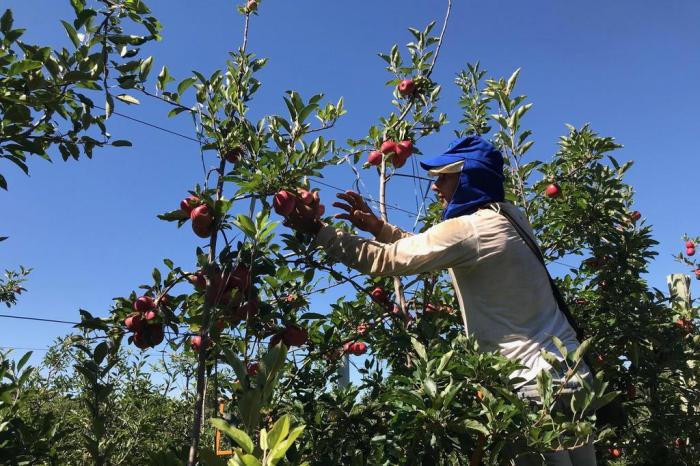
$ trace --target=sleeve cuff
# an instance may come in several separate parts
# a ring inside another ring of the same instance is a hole
[[[382,227],[379,233],[376,237],[376,240],[383,243],[388,243],[392,242],[393,237],[395,228],[387,222],[384,222]]]
[[[313,241],[313,245],[316,247],[327,247],[335,236],[336,232],[336,228],[330,225],[326,225],[321,228]]]

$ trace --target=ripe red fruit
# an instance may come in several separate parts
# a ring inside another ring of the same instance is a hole
[[[477,389],[476,396],[481,402],[483,400],[485,396],[483,391]]]
[[[550,198],[555,198],[559,196],[561,192],[561,190],[558,184],[554,183],[547,185],[545,192],[545,195]]]
[[[388,300],[388,296],[384,289],[377,287],[370,292],[370,295],[373,301],[374,301],[381,304],[386,303]]]
[[[379,151],[374,151],[370,152],[368,158],[368,162],[370,165],[377,166],[381,164],[382,158],[382,153]]]
[[[276,212],[280,215],[286,217],[290,215],[294,209],[296,202],[296,198],[290,193],[288,191],[282,190],[275,195],[273,199],[273,207]]]
[[[415,84],[413,80],[411,79],[407,79],[401,81],[398,86],[399,93],[404,96],[410,95],[414,93],[415,91]]]
[[[192,221],[192,229],[197,236],[204,238],[211,236],[214,222],[214,218],[211,211],[207,205],[201,205],[192,210],[190,217]]]
[[[393,164],[395,168],[400,168],[404,166],[407,159],[406,157],[402,157],[397,155],[394,155],[392,159],[392,164]]]
[[[133,340],[134,345],[140,349],[145,349],[149,347],[149,344],[144,330],[140,331],[138,331],[134,333]]]
[[[396,144],[396,155],[401,157],[408,158],[413,152],[413,144],[411,140],[404,140]]]
[[[369,325],[364,323],[360,323],[356,328],[356,332],[360,335],[365,335],[369,329]]]
[[[225,289],[230,290],[237,289],[242,294],[246,294],[251,285],[251,273],[247,266],[240,264],[228,275],[225,281]]]
[[[437,305],[430,303],[428,303],[425,307],[424,312],[426,314],[440,313],[440,307]]]
[[[144,326],[144,321],[140,314],[134,314],[129,316],[125,319],[124,324],[129,331],[135,332],[139,332]]]
[[[621,452],[620,449],[616,448],[610,448],[609,451],[611,457],[614,458],[618,458],[621,456]]]
[[[674,324],[684,331],[687,334],[691,332],[693,328],[692,322],[690,320],[686,319],[678,319]]]
[[[180,209],[188,215],[190,215],[192,210],[199,204],[200,200],[198,197],[192,195],[187,198],[182,200],[180,204]]]
[[[243,153],[243,151],[241,147],[235,147],[226,152],[226,153],[224,157],[226,161],[233,164],[237,163],[240,159]]]
[[[697,268],[694,272],[696,276],[696,278],[700,280],[700,267],[698,270]]]
[[[282,340],[286,346],[290,347],[293,346],[300,346],[308,342],[308,333],[306,329],[295,325],[290,325],[285,328],[282,335]]]
[[[257,298],[258,297],[254,297],[240,308],[240,312],[239,317],[242,319],[251,318],[257,315],[259,311],[259,302]]]
[[[157,317],[157,313],[155,310],[151,310],[144,313],[143,318],[147,321],[153,320]]]
[[[680,438],[676,438],[674,441],[674,446],[677,448],[682,448],[684,445],[685,447],[685,442]]]
[[[223,319],[218,319],[215,321],[214,328],[219,331],[223,330],[226,326],[226,321]]]
[[[257,10],[258,4],[256,0],[248,0],[246,7],[248,11],[249,12],[253,12]]]
[[[626,391],[627,393],[627,398],[630,400],[632,400],[636,398],[636,386],[635,388],[634,384],[629,384]]]
[[[314,197],[312,193],[307,190],[303,189],[298,189],[298,197],[302,204],[307,205],[311,205],[314,201]]]
[[[692,248],[687,248],[686,250],[686,254],[689,256],[693,256],[695,253],[695,249],[694,247]]]
[[[366,353],[367,349],[367,345],[365,343],[361,342],[356,342],[351,345],[350,349],[351,353],[357,356],[361,355]]]
[[[206,288],[206,278],[202,272],[196,272],[196,273],[188,276],[188,280],[193,284],[194,288],[198,291],[204,291]]]
[[[686,248],[695,248],[695,243],[692,241],[687,241],[686,244]]]
[[[155,302],[152,297],[148,296],[141,296],[134,302],[133,307],[134,310],[142,313],[150,310],[155,309]]]
[[[258,373],[259,369],[259,363],[257,362],[252,362],[247,365],[247,374],[250,376],[254,376]]]
[[[158,345],[163,341],[164,337],[164,329],[162,324],[152,324],[147,326],[149,343],[151,347]]]
[[[386,154],[395,153],[396,151],[396,143],[393,141],[388,140],[383,142],[380,148],[381,153]]]
[[[343,352],[347,354],[352,352],[353,342],[347,342],[343,344]]]
[[[190,338],[190,344],[192,348],[195,352],[199,352],[202,346],[202,338],[200,335],[196,335]]]
[[[641,217],[641,212],[639,211],[633,211],[630,215],[630,219],[634,222],[638,221]]]
[[[277,333],[270,339],[269,344],[270,347],[276,346],[278,344],[282,341],[282,333]]]

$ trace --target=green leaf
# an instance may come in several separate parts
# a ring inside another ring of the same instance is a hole
[[[436,384],[433,380],[429,379],[426,379],[423,384],[424,390],[427,396],[431,398],[435,398],[437,392],[437,388]]]
[[[559,338],[555,336],[552,336],[552,340],[557,348],[560,352],[562,357],[566,358],[568,354],[568,350],[567,349]]]
[[[71,41],[77,49],[80,45],[80,40],[76,31],[74,27],[66,21],[62,20],[61,22],[66,30]]]
[[[472,419],[466,419],[461,424],[464,428],[480,432],[486,436],[490,435],[487,427],[480,422]]]
[[[245,454],[241,455],[236,453],[234,460],[230,460],[229,463],[230,464],[246,466],[261,466],[260,461],[254,456],[249,454]]]
[[[122,94],[114,96],[118,99],[128,104],[140,104],[139,100],[127,94]]]
[[[115,147],[130,147],[133,145],[130,141],[126,140],[116,140],[112,142],[111,145]]]
[[[252,453],[254,449],[254,445],[251,439],[245,432],[230,425],[225,420],[218,418],[211,418],[210,421],[213,427],[224,433],[237,444],[247,453]]]
[[[289,433],[291,422],[291,418],[289,415],[285,415],[278,419],[275,423],[273,427],[269,432],[268,439],[269,449],[273,449],[280,441],[286,438]]]
[[[592,338],[590,338],[583,341],[580,345],[574,352],[572,355],[572,360],[576,363],[580,361],[587,352],[592,342]]]
[[[425,347],[417,340],[413,337],[411,339],[412,346],[418,355],[423,361],[427,361],[427,355]]]
[[[43,66],[42,62],[33,60],[22,60],[16,62],[11,65],[8,71],[8,75],[14,75],[41,68]]]
[[[292,430],[287,438],[279,443],[270,451],[269,460],[269,465],[274,465],[285,456],[286,452],[291,446],[299,435],[305,430],[305,426],[301,426]]]
[[[182,95],[185,91],[195,83],[197,82],[197,78],[195,77],[189,77],[180,82],[177,88],[177,90],[178,94]]]
[[[13,15],[11,10],[7,9],[4,13],[0,19],[0,32],[6,33],[10,31],[12,27],[13,23]]]

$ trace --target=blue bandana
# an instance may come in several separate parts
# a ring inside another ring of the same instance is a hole
[[[443,220],[470,214],[476,211],[482,205],[492,202],[500,202],[504,200],[504,192],[503,159],[501,154],[494,145],[478,136],[469,136],[452,142],[445,153],[420,162],[423,169],[432,170],[459,161],[464,161],[457,188],[443,214]]]

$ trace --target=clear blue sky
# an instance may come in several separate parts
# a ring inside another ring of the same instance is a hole
[[[668,2],[633,0],[574,2],[505,0],[482,2],[456,0],[441,56],[433,77],[443,84],[442,108],[451,122],[444,131],[421,143],[423,153],[438,151],[448,142],[460,116],[453,76],[468,63],[480,60],[491,76],[508,76],[517,66],[523,69],[518,88],[535,104],[524,124],[535,132],[531,157],[546,160],[553,154],[566,122],[578,126],[588,121],[601,135],[612,135],[624,146],[617,159],[637,161],[627,179],[636,189],[636,207],[653,227],[660,257],[651,267],[649,279],[654,286],[665,289],[665,274],[685,270],[669,256],[681,250],[682,233],[700,233],[696,141],[700,132],[698,83],[700,79],[700,3],[694,0]],[[167,256],[183,267],[192,267],[195,238],[188,227],[179,230],[155,217],[159,212],[175,209],[187,190],[203,178],[196,144],[114,117],[109,124],[112,135],[134,141],[133,149],[99,150],[93,160],[48,163],[38,158],[30,158],[31,178],[5,162],[0,169],[10,183],[10,192],[0,192],[3,215],[0,233],[11,238],[0,245],[0,264],[3,268],[34,267],[26,293],[15,308],[0,313],[77,320],[79,307],[104,316],[113,297],[126,295],[141,283],[149,283],[151,270]],[[411,40],[406,27],[424,27],[431,19],[441,21],[446,2],[407,0],[344,2],[321,0],[265,0],[251,25],[250,49],[271,62],[259,76],[264,85],[253,104],[252,117],[285,111],[281,98],[286,89],[296,89],[306,96],[322,91],[332,101],[343,95],[349,112],[332,134],[341,142],[350,137],[361,137],[376,119],[389,111],[391,90],[383,84],[389,77],[376,53]],[[212,0],[205,2],[151,0],[149,4],[164,25],[164,41],[148,50],[156,57],[154,71],[166,63],[180,80],[193,68],[208,74],[222,66],[228,51],[239,46],[243,19],[235,13],[233,1]],[[56,46],[69,45],[58,19],[71,17],[67,0],[5,0],[1,6],[15,11],[16,24],[28,29],[26,40]],[[41,348],[69,330],[69,326],[0,319],[0,346]],[[117,110],[192,136],[193,127],[186,117],[168,121],[164,104],[142,98],[143,106]],[[391,188],[390,201],[414,211],[412,182],[404,180]],[[345,167],[333,171],[328,181],[339,186],[350,186],[352,172]],[[393,213],[393,221],[410,229],[412,221]],[[368,193],[377,195],[373,176],[367,176]],[[314,301],[315,311],[324,312],[328,299]],[[321,192],[328,201],[334,193],[324,188]]]

